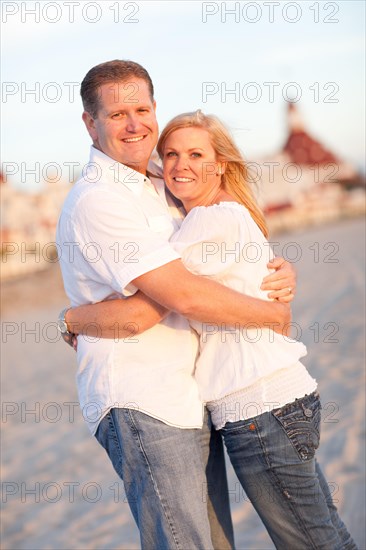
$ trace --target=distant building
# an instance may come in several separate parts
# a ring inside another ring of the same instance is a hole
[[[61,183],[46,183],[43,192],[33,193],[27,193],[16,189],[3,180],[0,190],[1,220],[0,231],[1,255],[1,269],[0,273],[1,279],[6,279],[44,268],[55,261],[56,256],[55,239],[56,227],[60,211],[70,187]]]
[[[278,229],[311,223],[319,223],[365,209],[365,180],[351,164],[341,159],[309,134],[296,104],[289,102],[287,112],[288,136],[281,150],[277,153],[258,162],[260,181],[258,177],[259,200],[270,224],[274,229]]]

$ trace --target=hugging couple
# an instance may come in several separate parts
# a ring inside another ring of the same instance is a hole
[[[166,125],[159,138],[153,84],[147,71],[136,62],[115,60],[92,67],[82,82],[83,120],[92,141],[90,160],[82,178],[75,184],[64,203],[57,230],[57,242],[62,252],[60,260],[65,289],[72,306],[60,312],[59,327],[66,340],[77,334],[77,382],[80,404],[91,432],[105,449],[118,475],[124,482],[129,505],[140,532],[141,546],[144,550],[234,549],[223,448],[223,440],[237,476],[277,548],[287,550],[323,549],[336,550],[356,548],[331,499],[329,488],[314,455],[319,443],[320,403],[316,383],[300,360],[307,353],[304,345],[287,336],[296,281],[293,269],[283,258],[271,258],[266,223],[250,189],[245,161],[227,129],[216,117],[198,111],[177,116]],[[240,242],[241,249],[252,242],[260,253],[254,262],[232,253]],[[155,146],[163,164],[163,171],[149,159]],[[82,337],[92,325],[97,328],[95,341]],[[214,243],[217,253],[202,254],[208,243]],[[84,252],[94,247],[101,252],[95,257]]]

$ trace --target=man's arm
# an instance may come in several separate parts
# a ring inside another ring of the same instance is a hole
[[[66,315],[66,320],[70,331],[79,334],[85,334],[107,338],[124,338],[134,334],[140,334],[158,323],[167,315],[169,310],[156,302],[140,291],[130,298],[109,300],[95,304],[79,306],[68,311]],[[295,291],[296,275],[292,266],[282,258],[275,258],[267,267],[277,270],[263,279],[262,290],[271,290],[269,297],[285,303],[293,300]],[[245,303],[244,308],[253,307],[253,318],[246,321],[259,323],[259,316],[255,313],[259,307],[259,314],[265,317],[268,303],[263,301],[245,296]],[[213,282],[215,290],[228,289]],[[226,322],[223,317],[223,311],[221,311],[220,322]],[[270,307],[270,315],[275,314]],[[246,312],[250,317],[250,309]],[[244,296],[239,293],[240,299]],[[205,277],[204,282],[209,281]],[[231,291],[234,295],[239,294]],[[292,292],[288,293],[291,287]],[[221,310],[216,306],[217,311]],[[184,271],[188,273],[185,267]],[[194,279],[198,277],[193,275]]]
[[[168,310],[141,292],[138,292],[134,295],[125,299],[115,299],[88,305],[82,305],[67,311],[65,317],[69,331],[75,334],[85,334],[92,337],[97,337],[118,339],[125,338],[142,333],[160,322],[169,312]]]

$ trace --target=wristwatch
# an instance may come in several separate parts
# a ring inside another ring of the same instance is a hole
[[[66,314],[71,308],[72,307],[69,307],[65,308],[60,312],[57,323],[59,332],[64,335],[68,333],[71,334],[68,328],[65,318]]]

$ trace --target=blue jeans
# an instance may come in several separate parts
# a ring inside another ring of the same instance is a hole
[[[119,408],[113,408],[101,421],[96,434],[96,438],[106,451],[117,473],[123,481],[129,505],[140,532],[141,547],[146,550],[195,549],[208,550],[213,548],[223,550],[234,548],[233,536],[222,442],[220,434],[211,428],[210,422],[206,415],[203,429],[181,429],[169,426],[164,423],[136,410]],[[215,485],[216,491],[209,490]]]
[[[320,411],[321,407],[318,392],[314,393],[282,407],[247,420],[229,423],[221,430],[230,459],[239,481],[267,529],[277,549],[286,550],[307,550],[311,549],[324,550],[355,550],[356,546],[345,526],[341,520],[333,503],[327,483],[315,458],[315,451],[319,444],[320,434]]]

